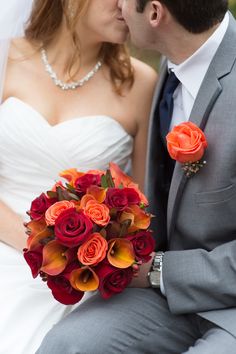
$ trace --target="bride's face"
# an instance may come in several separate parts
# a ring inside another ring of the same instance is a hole
[[[118,6],[118,0],[90,0],[86,13],[81,19],[81,23],[85,30],[87,36],[93,38],[97,41],[101,42],[105,42],[116,43],[121,44],[125,42],[129,33],[128,28],[121,14],[121,10]]]

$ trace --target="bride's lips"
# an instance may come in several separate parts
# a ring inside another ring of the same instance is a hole
[[[117,16],[116,18],[119,22],[123,24],[127,30],[128,32],[128,27],[126,22],[124,18],[120,15],[121,16]]]
[[[117,20],[124,22],[125,22],[124,18],[121,16],[117,16]]]

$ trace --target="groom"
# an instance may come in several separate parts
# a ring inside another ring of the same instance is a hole
[[[156,217],[157,252],[153,259],[153,263],[143,269],[132,288],[106,302],[95,296],[88,300],[51,331],[45,339],[38,353],[116,354],[120,353],[141,354],[163,354],[174,353],[205,354],[236,354],[236,145],[236,22],[228,11],[227,0],[118,0],[131,34],[131,38],[136,45],[155,50],[163,54],[167,59],[162,61],[162,67],[152,109],[148,153],[147,190],[152,212]],[[204,131],[208,144],[204,158],[208,163],[196,174],[187,180],[179,163],[174,164],[167,153],[165,136],[172,127],[184,121],[192,121]]]

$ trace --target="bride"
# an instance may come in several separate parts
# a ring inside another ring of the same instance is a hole
[[[25,246],[26,238],[23,222],[32,200],[42,192],[52,187],[61,170],[75,167],[81,170],[96,169],[107,169],[109,161],[114,161],[127,172],[132,164],[132,176],[142,188],[144,176],[146,137],[149,112],[156,76],[153,70],[146,65],[128,56],[124,44],[129,33],[117,5],[118,0],[35,0],[23,37],[1,40],[0,69],[0,196],[0,277],[1,281],[0,304],[0,354],[33,354],[37,349],[43,337],[55,323],[72,310],[73,306],[65,306],[56,302],[45,284],[39,279],[32,279],[30,270],[22,256],[22,250]],[[18,11],[22,16],[30,0],[17,0]],[[14,0],[8,0],[7,4],[13,8]],[[12,36],[18,34],[12,31]]]

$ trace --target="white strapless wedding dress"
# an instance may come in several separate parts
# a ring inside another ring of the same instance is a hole
[[[32,200],[42,192],[51,188],[55,181],[59,179],[57,174],[62,170],[75,167],[83,171],[91,169],[107,169],[109,161],[114,161],[123,169],[127,171],[129,167],[133,144],[133,139],[117,121],[107,116],[92,116],[80,117],[52,126],[37,111],[27,104],[16,98],[10,97],[0,107],[0,199],[27,221],[26,212],[29,208]],[[40,279],[33,279],[30,270],[21,253],[1,242],[0,243],[0,354],[34,354],[48,330],[65,315],[75,307],[58,304],[52,296],[50,291]]]

